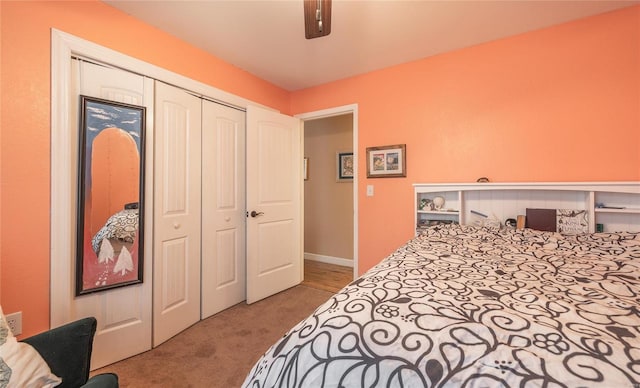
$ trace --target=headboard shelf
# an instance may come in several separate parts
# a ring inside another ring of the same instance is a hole
[[[620,213],[625,214],[623,213],[636,214],[640,214],[640,209],[636,208],[596,208],[594,209],[596,213]]]
[[[515,219],[519,215],[525,215],[527,208],[554,209],[563,209],[587,212],[588,231],[595,232],[599,223],[602,231],[640,231],[640,182],[517,182],[513,183],[414,183],[414,193],[415,225],[419,227],[444,220],[464,224],[471,224],[483,218],[496,220],[502,224],[509,218]],[[454,211],[437,211],[424,205],[433,206],[432,201],[436,196],[446,199],[442,209]]]

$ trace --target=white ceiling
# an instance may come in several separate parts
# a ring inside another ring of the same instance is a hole
[[[455,1],[333,0],[331,34],[325,37],[306,40],[304,30],[303,0],[177,0],[102,0],[107,4],[202,49],[223,60],[289,91],[305,88],[509,36],[624,7],[640,4],[640,0],[614,1],[586,0],[552,1],[548,0],[510,1]]]

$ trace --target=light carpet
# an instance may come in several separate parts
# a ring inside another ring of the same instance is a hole
[[[116,373],[119,377],[120,387],[239,387],[250,370],[263,353],[292,327],[314,311],[320,305],[330,298],[333,293],[299,285],[248,306],[243,302],[213,316],[201,321],[152,350],[94,371],[91,375],[106,372]]]

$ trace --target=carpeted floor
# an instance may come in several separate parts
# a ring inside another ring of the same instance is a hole
[[[243,302],[198,323],[152,350],[94,371],[92,375],[104,372],[112,372],[118,374],[121,387],[212,387],[228,388],[239,387],[254,364],[265,351],[292,327],[312,312],[329,298],[333,293],[300,285],[248,306]]]

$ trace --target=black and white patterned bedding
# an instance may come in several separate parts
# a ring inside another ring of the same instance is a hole
[[[133,243],[135,238],[138,227],[138,208],[132,209],[124,209],[112,215],[105,224],[95,235],[92,239],[92,247],[95,252],[98,253],[101,243],[104,238],[110,239],[114,238],[124,242]]]
[[[446,225],[429,228],[335,295],[270,348],[254,366],[244,382],[243,387],[637,387],[640,380],[640,233],[565,235],[530,230],[504,231],[470,226]]]

